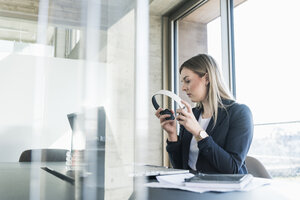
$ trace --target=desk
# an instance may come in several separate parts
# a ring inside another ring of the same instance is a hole
[[[290,199],[280,194],[273,190],[269,187],[264,187],[266,188],[259,188],[253,191],[247,192],[235,192],[219,193],[213,192],[201,193],[196,193],[185,191],[166,189],[161,189],[153,188],[149,190],[149,199],[154,200],[175,200],[173,199],[188,200],[198,199],[205,200],[285,200]]]
[[[45,166],[46,164],[41,163],[37,166],[27,163],[0,163],[0,199],[9,200],[25,200],[30,199],[30,186],[33,182],[31,179],[31,171],[37,171],[36,175],[40,176],[40,182],[33,187],[34,191],[40,191],[36,199],[42,199],[71,200],[75,199],[75,186],[41,169],[40,166]],[[299,199],[299,194],[297,194],[298,188],[299,185],[294,185],[294,188],[283,184],[279,181],[271,185],[262,187],[249,192],[240,192],[218,193],[213,192],[203,193],[202,194],[178,190],[153,188],[143,188],[147,195],[147,199],[152,200],[189,200],[193,199],[210,200],[265,200],[276,200]],[[134,199],[141,200],[133,193],[129,199],[132,200]],[[282,187],[289,188],[290,191],[282,189]],[[63,163],[57,165],[63,167],[64,167]],[[47,165],[48,166],[55,165],[52,163]],[[295,195],[291,194],[292,191]]]
[[[207,200],[300,200],[300,192],[298,192],[300,187],[300,182],[285,181],[279,180],[281,181],[274,180],[272,184],[270,185],[263,186],[248,192],[233,192],[219,193],[215,192],[197,193],[185,191],[174,189],[152,188],[148,188],[148,190],[144,190],[148,193],[147,196],[149,200],[192,200],[196,199]],[[135,193],[128,200],[138,200],[139,198]]]
[[[46,199],[69,200],[74,199],[74,186],[71,184],[56,177],[39,168],[44,164],[34,166],[29,163],[0,163],[0,199],[7,200],[24,200],[31,199],[30,195],[38,195],[37,198],[31,198],[33,199]],[[31,170],[36,170],[35,176],[40,176],[40,183],[33,185]],[[33,194],[30,194],[30,184],[32,184]],[[40,191],[39,195],[37,192]]]

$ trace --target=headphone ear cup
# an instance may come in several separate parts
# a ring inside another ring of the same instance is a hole
[[[160,115],[168,114],[172,116],[166,118],[166,120],[174,120],[175,118],[173,114],[169,109],[166,109],[162,111],[161,110]]]

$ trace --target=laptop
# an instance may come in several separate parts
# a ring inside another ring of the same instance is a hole
[[[70,159],[70,162],[74,160],[76,156],[82,156],[82,160],[84,156],[86,156],[85,163],[79,163],[85,166],[85,171],[80,170],[80,166],[75,166],[71,163],[66,162],[66,165],[62,166],[61,164],[60,166],[53,164],[49,163],[46,167],[42,167],[42,169],[55,176],[72,184],[74,184],[75,180],[75,176],[79,177],[81,181],[82,180],[91,178],[92,180],[96,180],[95,186],[102,188],[104,188],[105,166],[105,152],[106,116],[105,112],[104,107],[99,107],[86,110],[84,114],[82,113],[73,113],[67,114],[68,121],[72,130],[71,145],[70,155],[74,156]],[[74,134],[78,129],[81,130],[85,130],[86,141],[85,142],[85,150],[78,151],[74,150],[73,140]],[[84,124],[87,124],[88,127],[84,129]],[[95,175],[97,176],[95,179]]]

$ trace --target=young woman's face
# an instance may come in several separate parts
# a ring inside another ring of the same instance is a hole
[[[193,102],[198,102],[206,100],[208,88],[207,86],[209,82],[206,74],[202,77],[201,77],[197,74],[191,70],[186,68],[183,68],[180,75],[180,79],[182,83],[182,90],[185,91],[188,96],[191,100]]]

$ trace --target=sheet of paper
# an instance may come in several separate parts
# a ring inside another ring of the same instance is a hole
[[[186,178],[190,178],[194,176],[194,174],[190,173],[187,173],[183,174],[177,174],[171,175],[157,176],[156,179],[157,179],[159,183],[171,184],[178,185],[184,185],[183,182],[184,184],[184,179]]]

